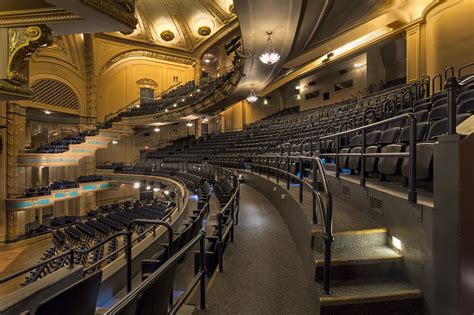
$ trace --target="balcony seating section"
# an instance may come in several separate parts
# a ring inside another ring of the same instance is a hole
[[[54,140],[49,143],[45,144],[41,144],[38,148],[32,150],[28,150],[27,153],[43,153],[47,154],[56,153],[61,153],[65,152],[69,150],[69,145],[81,144],[85,142],[85,138],[88,137],[94,136],[98,134],[98,129],[92,129],[88,130],[75,134],[71,134],[63,137],[59,139]]]
[[[77,217],[70,216],[54,218],[51,220],[55,227],[52,231],[52,246],[48,249],[40,260],[43,261],[56,255],[72,248],[84,249],[88,249],[92,247],[115,232],[123,230],[129,222],[135,219],[145,219],[158,220],[163,218],[174,208],[175,204],[161,199],[155,199],[146,202],[134,201],[115,205],[103,206],[101,212],[95,217],[89,217],[83,220]],[[76,253],[74,263],[79,264],[90,265],[95,263],[104,257],[104,255],[112,253],[119,247],[119,240],[115,238],[86,255],[80,255]],[[22,285],[27,285],[50,273],[70,264],[68,256],[61,260],[56,260],[40,267],[32,271],[26,278]],[[148,226],[137,226],[135,232],[137,235],[143,232]],[[115,255],[107,260],[108,263],[113,261],[113,257],[119,257]],[[99,269],[102,262],[98,268],[93,268],[88,271],[93,272]]]
[[[81,176],[75,181],[67,180],[57,181],[50,183],[47,187],[33,188],[29,188],[25,189],[25,191],[23,195],[17,197],[17,199],[26,198],[38,197],[51,195],[51,191],[58,190],[78,188],[80,183],[97,182],[101,181],[110,180],[110,178],[105,177],[97,175],[89,175],[87,176]]]
[[[319,137],[350,129],[406,113],[414,113],[417,120],[417,180],[429,183],[432,179],[432,149],[437,137],[447,132],[447,91],[439,91],[429,97],[415,93],[414,101],[410,104],[408,91],[412,91],[415,86],[401,85],[360,98],[341,102],[320,108],[299,112],[295,110],[276,114],[246,126],[241,131],[219,134],[197,140],[195,144],[189,145],[183,150],[174,150],[169,146],[165,155],[159,150],[148,154],[148,158],[160,158],[164,163],[189,162],[200,162],[204,160],[230,167],[243,167],[246,161],[245,157],[264,154],[287,154],[289,146],[291,155],[310,155],[311,148],[314,155],[320,155],[329,163],[333,163],[334,159],[323,154],[334,153],[336,149],[335,139],[320,141]],[[366,153],[385,152],[408,152],[409,122],[406,118],[366,131]],[[386,180],[406,183],[408,175],[408,159],[387,157],[381,158],[369,157],[364,160],[367,175]],[[468,85],[459,89],[457,96],[457,124],[461,123],[472,115],[474,99],[474,85]],[[340,136],[339,153],[360,153],[362,141],[361,132],[354,132],[344,136]],[[339,157],[339,167],[345,172],[359,174],[361,157],[350,157]],[[287,161],[270,160],[272,166],[288,169]],[[295,175],[297,171],[295,163],[290,163],[290,169]],[[302,148],[300,143],[307,138],[311,139]],[[418,183],[423,186],[427,183]]]
[[[119,117],[131,117],[151,115],[166,111],[164,109],[172,110],[186,107],[200,102],[210,97],[228,81],[234,75],[234,70],[233,70],[225,74],[209,81],[203,80],[200,85],[196,85],[194,81],[190,81],[162,95],[159,99],[141,103],[140,105],[130,109],[130,110],[119,113]]]

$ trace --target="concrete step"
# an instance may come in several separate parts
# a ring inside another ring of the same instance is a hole
[[[378,278],[376,279],[358,279],[347,281],[333,281],[331,284],[331,295],[320,295],[319,299],[322,315],[329,314],[333,314],[344,315],[348,314],[355,315],[361,314],[368,315],[374,315],[385,314],[383,315],[401,314],[405,315],[412,314],[422,314],[422,292],[416,288],[408,281],[394,278]],[[322,289],[322,284],[317,285]]]

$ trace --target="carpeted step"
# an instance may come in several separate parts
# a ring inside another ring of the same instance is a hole
[[[382,314],[386,315],[401,314],[405,315],[414,314],[422,314],[422,292],[416,288],[408,281],[404,280],[389,278],[379,278],[375,279],[359,279],[347,281],[333,281],[331,284],[332,295],[325,295],[321,294],[319,298],[321,310],[321,314],[356,315],[360,314],[369,315],[377,315]]]
[[[338,249],[351,248],[355,246],[359,247],[376,246],[383,246],[387,245],[387,228],[377,228],[375,229],[367,229],[351,231],[337,232],[333,233],[334,235],[334,241],[332,245],[332,249],[334,250]],[[313,237],[313,249],[317,251],[324,251],[324,240],[322,231],[313,231],[312,235]]]
[[[375,277],[396,276],[400,274],[402,270],[402,256],[391,248],[385,245],[377,245],[373,246],[363,246],[365,247],[356,246],[341,248],[343,247],[336,247],[332,250],[331,265],[331,279],[350,279]],[[321,248],[314,252],[315,260],[315,281],[323,281],[324,259],[324,252]]]

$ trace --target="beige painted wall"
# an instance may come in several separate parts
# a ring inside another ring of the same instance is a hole
[[[51,110],[76,114],[86,115],[87,111],[86,71],[84,56],[84,42],[80,35],[63,36],[62,45],[52,48],[43,48],[31,57],[29,70],[30,74],[30,84],[39,79],[53,79],[62,82],[72,89],[78,98],[80,107],[79,111],[69,110],[61,107],[53,106],[46,106],[43,104],[32,104],[28,101],[28,105]],[[23,102],[18,103],[23,104]]]
[[[126,44],[105,39],[99,38],[94,38],[94,61],[95,71],[97,78],[97,117],[100,122],[106,114],[113,113],[139,98],[139,88],[136,81],[144,78],[151,79],[159,85],[155,90],[155,95],[179,82],[183,83],[194,80],[195,70],[192,65],[179,62],[182,58],[169,58],[173,61],[158,59],[156,55],[153,55],[153,51],[131,44]]]
[[[449,66],[453,66],[457,69],[461,66],[468,63],[474,62],[474,1],[470,0],[462,1],[449,1],[444,5],[437,8],[432,11],[427,15],[426,24],[426,62],[427,74],[431,76],[441,73]],[[472,74],[474,68],[469,68]]]

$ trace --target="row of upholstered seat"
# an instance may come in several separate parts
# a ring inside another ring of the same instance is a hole
[[[96,182],[98,181],[109,180],[109,178],[97,175],[89,175],[87,176],[78,176],[77,182],[69,180],[56,181],[51,183],[46,187],[34,188],[29,188],[25,189],[25,191],[23,195],[16,197],[19,198],[27,198],[43,196],[51,195],[51,191],[55,190],[70,189],[79,187],[79,183]]]
[[[26,152],[33,153],[61,153],[65,152],[69,150],[69,145],[76,144],[80,144],[84,142],[87,136],[94,136],[98,134],[98,129],[87,130],[82,132],[78,132],[77,134],[68,135],[64,137],[50,142],[46,144],[42,144],[36,149],[28,151]]]
[[[402,94],[406,92],[408,86],[402,86],[391,90],[391,92],[378,93],[377,96],[369,97],[359,103],[355,100],[342,102],[334,107],[329,107],[302,112],[294,113],[294,110],[289,110],[290,114],[284,115],[276,115],[276,119],[264,119],[253,124],[246,126],[244,131],[238,132],[219,134],[198,142],[183,149],[174,151],[169,148],[165,155],[157,151],[148,154],[147,158],[160,158],[167,162],[177,162],[184,160],[199,162],[206,158],[219,154],[228,153],[232,153],[246,155],[264,153],[270,149],[275,147],[281,142],[297,139],[304,136],[308,136],[308,131],[315,138],[323,134],[329,126],[325,126],[326,122],[330,123],[332,127],[336,127],[342,122],[342,118],[335,120],[331,115],[335,113],[340,113],[345,112],[355,115],[362,112],[368,106],[374,104],[378,106],[380,113],[377,118],[382,117],[382,105],[380,100],[385,99],[390,97],[394,98],[393,93],[395,93],[400,100]],[[345,115],[339,115],[341,118]]]
[[[70,224],[62,228],[56,228],[52,233],[52,241],[56,253],[61,250],[68,250],[71,248],[87,249],[116,231],[121,231],[132,219],[150,219],[155,220],[163,218],[174,207],[174,203],[166,202],[158,199],[147,203],[143,203],[138,201],[126,202],[117,206],[104,207],[106,211],[94,218],[88,218],[87,220],[76,222],[77,217],[58,217],[51,221],[58,225]],[[54,262],[36,269],[29,274],[24,283],[25,285],[37,280],[53,271],[63,267],[69,263],[67,260],[60,264]],[[74,263],[78,264],[93,263],[99,260],[104,252],[104,248],[96,250],[89,255],[76,255]],[[107,245],[110,253],[114,251],[114,245]],[[138,229],[137,233],[143,230]],[[49,251],[44,255],[48,256]],[[117,241],[112,240],[108,243]]]

